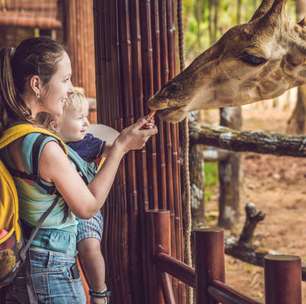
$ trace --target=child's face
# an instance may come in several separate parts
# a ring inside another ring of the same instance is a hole
[[[85,137],[89,124],[88,117],[89,107],[87,102],[84,102],[80,110],[66,110],[58,123],[56,130],[58,132],[65,142],[72,142],[81,140]]]

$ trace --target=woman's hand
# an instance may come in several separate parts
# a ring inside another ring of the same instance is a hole
[[[119,146],[125,154],[131,150],[137,150],[142,149],[145,145],[148,139],[153,135],[157,134],[158,130],[154,123],[154,119],[152,118],[146,119],[148,118],[140,118],[136,123],[128,127],[122,131],[115,142],[115,145]]]

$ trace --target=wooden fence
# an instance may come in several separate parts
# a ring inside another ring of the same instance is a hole
[[[177,303],[174,296],[171,282],[170,275],[176,278],[195,289],[196,304],[260,304],[260,302],[256,301],[234,289],[225,283],[224,240],[223,231],[220,229],[205,229],[193,231],[195,264],[194,269],[179,261],[171,256],[170,212],[166,211],[148,211],[146,214],[146,220],[149,234],[146,239],[150,240],[151,275],[150,290],[150,300],[147,304],[173,304]],[[265,304],[301,304],[301,262],[300,257],[284,255],[267,255],[264,262],[265,284]]]

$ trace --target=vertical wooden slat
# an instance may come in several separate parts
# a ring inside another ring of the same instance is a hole
[[[150,1],[140,1],[141,23],[142,48],[143,60],[142,64],[143,68],[142,72],[143,76],[143,83],[144,101],[146,101],[149,97],[153,95],[153,90],[154,86],[153,79],[153,61],[152,38],[151,15]],[[151,143],[148,147],[147,152],[148,150],[147,158],[149,175],[148,176],[149,187],[150,203],[149,207],[154,209],[158,209],[158,191],[159,193],[158,184],[157,165],[156,142],[156,137],[151,139]],[[147,111],[147,107],[145,107],[144,111]]]
[[[154,84],[154,92],[158,91],[161,86],[161,51],[160,47],[161,43],[160,31],[160,27],[159,0],[152,0],[151,3],[152,36],[153,60]],[[164,150],[165,146],[164,131],[164,123],[157,118],[157,122],[159,133],[157,139],[158,159],[158,163],[159,189],[158,194],[159,204],[159,208],[163,209],[167,209],[167,191],[166,184],[167,186],[166,168],[165,155]]]
[[[140,1],[140,22],[142,41],[141,39],[142,62],[142,71],[144,108],[145,114],[147,112],[146,100],[154,93],[154,65],[153,58],[152,37],[151,6],[150,1]],[[157,168],[158,164],[157,159],[157,151],[156,147],[157,141],[156,136],[149,141],[151,142],[147,146],[147,169],[149,201],[148,209],[158,209],[159,194],[158,181],[158,173]],[[142,256],[146,262],[146,267],[143,271],[144,276],[146,276],[146,281],[145,279],[147,289],[144,298],[145,302],[149,303],[150,299],[154,296],[153,291],[149,288],[150,276],[150,261],[148,258],[150,247],[150,243],[147,243],[146,256]],[[148,230],[145,229],[146,225],[141,228],[144,229],[146,234],[145,237],[147,239]]]
[[[89,97],[96,97],[95,80],[95,66],[93,36],[94,36],[93,29],[93,0],[65,0],[66,15],[67,14],[65,22],[66,22],[65,30],[67,31],[66,35],[67,41],[66,41],[69,54],[71,59],[73,74],[72,78],[74,85],[82,87],[85,89],[85,94]]]
[[[142,229],[145,227],[145,210],[149,210],[148,178],[147,154],[146,149],[143,149],[136,153],[137,186],[138,202],[138,213],[139,221],[135,220],[139,225],[136,230],[131,231],[131,235],[137,236],[134,241],[131,238],[131,251],[133,255],[131,258],[131,283],[134,303],[142,304],[146,294],[143,289],[138,289],[138,282],[142,281],[144,286],[148,286],[148,268],[146,263],[147,249],[146,243],[140,241],[146,239],[146,229]],[[143,89],[141,36],[140,19],[140,0],[133,1],[130,1],[130,9],[131,15],[130,19],[131,23],[132,59],[132,80],[134,96],[133,98],[134,108],[134,116],[139,117],[144,116],[145,110],[144,106]],[[138,271],[141,267],[144,271]]]

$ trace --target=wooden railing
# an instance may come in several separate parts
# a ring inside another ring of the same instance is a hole
[[[148,254],[149,254],[150,292],[150,304],[176,304],[175,297],[172,288],[172,280],[174,278],[194,288],[196,301],[197,304],[259,304],[261,303],[245,295],[225,284],[224,236],[222,229],[209,229],[197,230],[193,232],[195,265],[194,269],[179,261],[171,257],[170,213],[167,211],[149,211],[146,213],[148,238],[150,244]],[[300,258],[295,256],[275,255],[269,255],[265,257],[264,269],[265,275],[265,304],[301,304],[301,262]]]

